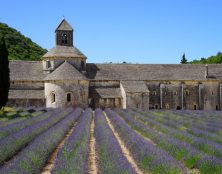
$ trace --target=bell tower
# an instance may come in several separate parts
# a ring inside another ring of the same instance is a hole
[[[69,23],[68,23],[64,18],[56,29],[55,32],[56,42],[56,46],[73,46],[73,29]]]

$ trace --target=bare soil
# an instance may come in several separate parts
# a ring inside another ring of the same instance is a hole
[[[94,114],[95,114],[93,110],[93,118],[91,123],[90,132],[90,144],[89,148],[90,146],[89,157],[89,174],[97,174],[98,172],[96,162],[97,161],[96,158],[96,153],[95,144],[96,142],[94,134],[95,124],[94,118],[95,118]]]

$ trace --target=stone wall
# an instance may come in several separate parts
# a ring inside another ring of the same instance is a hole
[[[45,99],[9,99],[7,103],[7,106],[18,107],[45,107]]]
[[[75,107],[79,106],[83,107],[87,107],[88,105],[88,81],[73,81],[71,82],[57,82],[45,83],[45,91],[46,103],[46,107],[54,107],[52,108],[61,107],[66,107],[70,106]],[[69,92],[71,96],[71,100],[69,103],[67,100],[67,94],[69,94]],[[52,100],[53,94],[55,94],[55,102]]]
[[[102,99],[104,98],[99,98],[94,101],[96,101],[95,103],[95,107],[98,108],[103,108],[101,109],[106,108],[122,108],[122,99],[120,98],[108,98]]]
[[[127,92],[126,95],[126,108],[136,108],[144,110],[148,110],[149,108],[149,94],[147,93],[131,93]]]
[[[31,89],[36,90],[43,90],[44,88],[44,83],[42,82],[26,81],[28,82],[18,81],[11,81],[10,84],[10,89],[23,90],[33,90]]]
[[[217,110],[221,109],[220,92],[220,82],[216,81],[203,81],[202,83],[203,87],[201,93],[201,101],[204,108],[202,109],[207,110]]]
[[[220,81],[212,80],[208,80],[204,81],[146,81],[147,86],[150,91],[150,96],[149,109],[182,109],[195,110],[199,109],[204,110],[221,110],[222,106],[220,85],[221,83]]]

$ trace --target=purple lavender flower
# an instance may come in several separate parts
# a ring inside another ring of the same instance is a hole
[[[92,113],[91,109],[86,109],[84,113],[82,115],[80,119],[73,132],[65,143],[63,147],[59,152],[57,157],[55,166],[52,172],[53,174],[64,173],[79,173],[79,174],[83,173],[87,173],[88,169],[88,158],[89,150],[90,130],[90,125],[92,118]]]
[[[157,147],[143,138],[132,130],[115,112],[109,109],[106,109],[106,112],[110,119],[115,129],[119,134],[120,136],[138,164],[143,170],[156,173],[185,173],[183,169],[180,164],[176,161],[162,149]]]
[[[95,112],[95,130],[96,146],[96,150],[98,155],[99,171],[102,173],[125,173],[132,174],[136,173],[135,171],[126,159],[122,153],[121,149],[112,131],[108,125],[103,114],[102,110],[98,109]]]
[[[7,137],[1,140],[0,141],[0,155],[1,153],[0,159],[0,163],[1,165],[4,161],[9,159],[21,149],[24,147],[36,137],[36,136],[45,131],[49,128],[51,127],[66,116],[68,114],[73,110],[70,108],[69,108],[65,110],[64,111],[53,114],[54,115],[33,125],[31,125],[23,129],[18,132],[14,133]]]
[[[35,174],[40,173],[44,165],[51,154],[58,144],[64,137],[65,135],[73,124],[78,118],[80,115],[82,110],[79,108],[72,112],[63,119],[50,128],[46,131],[38,136],[24,149],[12,160],[8,162],[8,164],[4,166],[0,169],[0,173],[31,173]]]

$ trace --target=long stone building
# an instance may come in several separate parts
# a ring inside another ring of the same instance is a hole
[[[67,21],[63,19],[55,31],[55,46],[51,49],[42,57],[42,61],[10,61],[10,83],[9,100],[8,105],[29,107],[30,106],[63,107],[71,106],[75,107],[79,106],[84,107],[101,107],[138,108],[146,110],[149,109],[163,109],[222,110],[222,65],[213,65],[169,64],[102,64],[86,63],[87,57],[78,49],[73,44],[73,29]]]

